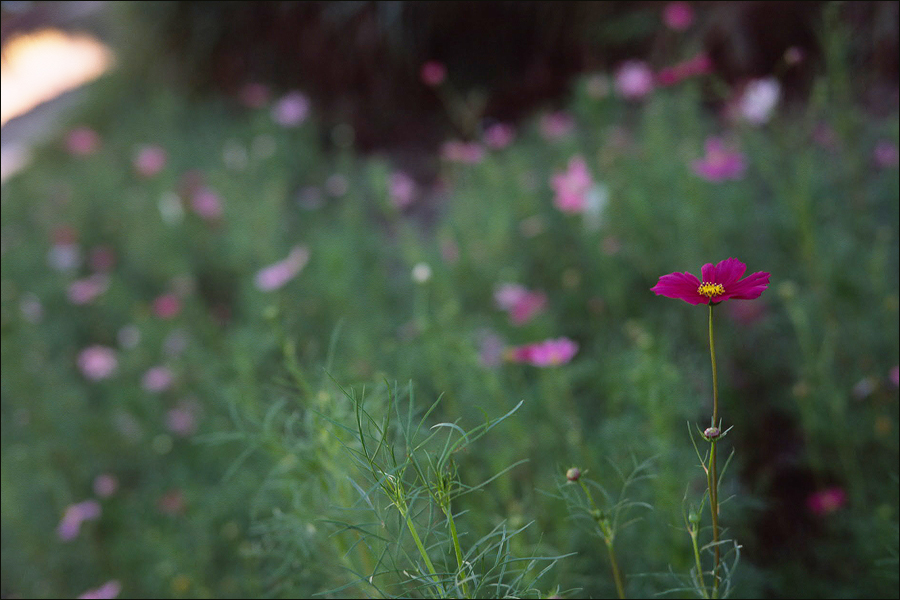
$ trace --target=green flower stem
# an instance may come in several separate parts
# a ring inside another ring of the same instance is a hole
[[[591,507],[591,514],[599,526],[608,550],[612,570],[618,596],[622,600],[624,600],[625,596],[624,588],[613,545],[615,534],[604,514],[597,506],[589,489],[583,480],[579,480],[578,482],[585,493]]]
[[[719,530],[718,521],[718,486],[716,440],[712,439],[711,444],[708,475],[708,483],[713,532],[713,536],[715,563],[713,571],[713,598],[718,597],[719,579],[718,575],[720,564]],[[713,305],[709,304],[709,337],[712,371],[713,393],[714,404],[711,427],[718,427],[718,400],[717,371],[714,340],[713,317]]]
[[[405,520],[412,537],[428,569],[430,574],[437,585],[441,588],[441,582],[419,536],[406,506],[401,506],[403,507],[398,506]]]
[[[466,576],[462,555],[455,524],[449,504],[443,509],[448,519],[452,541],[454,548],[459,572],[462,576],[461,586],[464,598],[470,598],[467,585],[465,580]]]
[[[617,562],[612,542],[610,539],[606,543],[608,551],[618,596],[621,600],[625,598],[624,586],[622,582],[619,568]]]
[[[691,537],[697,572],[697,576],[704,598],[709,598],[704,579],[700,554],[698,544],[698,527],[696,524],[692,524],[690,530],[690,535]]]

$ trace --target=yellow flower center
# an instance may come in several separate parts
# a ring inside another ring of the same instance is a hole
[[[713,283],[707,282],[703,282],[698,288],[698,293],[704,296],[711,298],[722,295],[725,293],[724,287],[720,284]]]

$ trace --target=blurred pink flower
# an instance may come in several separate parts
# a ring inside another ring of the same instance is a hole
[[[191,435],[196,431],[197,422],[195,407],[186,403],[180,403],[179,405],[167,411],[165,420],[167,429],[178,436],[187,437]]]
[[[133,160],[133,166],[138,175],[147,178],[153,177],[163,170],[167,162],[167,153],[160,145],[148,145],[140,147]]]
[[[80,600],[111,600],[117,598],[121,590],[121,585],[119,581],[115,580],[112,580],[97,588],[86,591],[77,598]]]
[[[551,186],[555,191],[554,204],[560,210],[567,213],[581,213],[585,208],[587,195],[594,183],[584,158],[579,154],[570,159],[567,170],[563,172],[556,172],[551,179]]]
[[[101,143],[100,137],[95,130],[85,127],[79,127],[70,131],[67,136],[65,142],[67,150],[73,155],[78,156],[87,156],[95,153],[99,150]]]
[[[520,363],[525,363],[539,367],[555,366],[568,363],[578,351],[578,344],[569,338],[562,337],[555,339],[550,339],[536,343],[508,348],[505,354],[508,361]]]
[[[255,281],[256,287],[262,291],[273,291],[282,287],[299,273],[309,260],[309,250],[303,246],[296,246],[291,251],[288,257],[261,270],[256,274]]]
[[[164,366],[155,366],[146,371],[142,379],[142,385],[143,389],[149,392],[162,392],[168,389],[173,384],[173,375],[170,369]]]
[[[77,537],[80,530],[81,525],[84,521],[98,519],[101,513],[101,508],[99,503],[95,500],[87,500],[79,503],[70,505],[67,507],[63,517],[57,528],[57,533],[59,538],[64,541],[69,541]]]
[[[533,292],[518,284],[502,284],[495,289],[494,299],[500,309],[506,310],[513,325],[521,325],[529,321],[547,306],[547,296],[542,292]]]
[[[241,90],[239,94],[240,101],[246,106],[250,108],[261,108],[268,102],[270,94],[269,89],[266,85],[259,83],[252,82],[245,85]]]
[[[721,139],[716,137],[711,137],[706,140],[705,148],[706,154],[703,158],[696,160],[692,163],[692,168],[695,174],[711,182],[719,182],[731,179],[736,180],[743,178],[745,167],[744,155],[735,150],[727,148]]]
[[[781,86],[778,80],[773,77],[753,80],[746,84],[737,102],[740,116],[745,120],[754,125],[760,125],[769,121],[779,101],[781,94]]]
[[[101,245],[91,249],[89,257],[89,263],[91,268],[96,272],[103,273],[111,271],[116,262],[116,256],[114,251],[110,246]]]
[[[876,145],[873,152],[873,155],[876,165],[881,168],[897,168],[900,161],[900,154],[897,145],[887,140],[881,140]]]
[[[812,493],[807,499],[807,507],[813,513],[819,516],[824,516],[835,512],[845,505],[847,500],[846,492],[842,488],[834,486]]]
[[[493,368],[502,364],[506,344],[502,337],[489,330],[483,330],[478,333],[479,359],[479,363],[484,367],[489,368]]]
[[[895,387],[900,387],[900,366],[896,366],[891,368],[889,372],[889,378]]]
[[[637,60],[630,60],[621,64],[615,74],[615,89],[620,96],[626,99],[633,100],[637,100],[642,98],[649,94],[654,89],[654,75],[648,64],[643,61]]]
[[[415,180],[402,171],[396,171],[389,176],[388,183],[388,192],[391,203],[394,207],[401,210],[408,207],[414,202],[417,191],[417,186]]]
[[[466,164],[477,164],[484,158],[484,149],[478,142],[465,142],[458,140],[449,140],[442,145],[441,152],[442,157],[448,161]]]
[[[177,488],[169,491],[159,498],[157,505],[160,511],[172,516],[183,514],[186,508],[186,501],[182,490]]]
[[[680,1],[667,3],[663,11],[663,20],[668,28],[678,31],[684,31],[688,29],[692,23],[694,18],[693,10],[688,2]]]
[[[118,490],[118,479],[113,475],[106,473],[96,476],[93,482],[93,490],[96,495],[101,498],[106,498],[111,496]]]
[[[206,187],[201,187],[193,193],[191,201],[191,209],[202,218],[208,220],[215,220],[221,217],[223,211],[221,199],[217,193]]]
[[[153,313],[159,318],[168,320],[177,316],[181,310],[181,301],[178,296],[172,293],[166,293],[156,298],[153,302]]]
[[[280,99],[272,108],[272,118],[278,124],[285,127],[295,127],[303,123],[306,119],[310,110],[310,103],[308,98],[302,93],[298,91],[294,91],[287,94]]]
[[[674,85],[686,79],[705,74],[711,73],[714,65],[708,55],[704,53],[700,53],[694,57],[670,67],[666,67],[660,70],[656,77],[657,84],[664,86]]]
[[[423,64],[420,70],[420,77],[423,83],[429,86],[434,87],[440,85],[445,80],[447,73],[446,68],[441,62],[431,60]]]
[[[99,381],[108,378],[116,371],[118,363],[115,351],[110,348],[99,345],[94,345],[86,348],[81,351],[77,360],[78,366],[84,376],[88,379],[94,381]]]
[[[458,244],[453,239],[446,239],[441,242],[440,247],[441,256],[445,263],[450,264],[455,264],[459,261],[460,253]]]
[[[91,302],[106,291],[109,286],[109,277],[103,274],[97,274],[72,282],[69,286],[67,292],[68,297],[71,303],[77,305],[83,305]]]
[[[484,142],[491,148],[497,150],[502,149],[511,144],[515,137],[515,130],[513,126],[503,123],[495,123],[487,128],[484,133]]]
[[[540,120],[540,131],[545,140],[550,141],[554,141],[569,135],[574,129],[575,123],[572,117],[567,113],[563,111],[558,111],[544,115]]]

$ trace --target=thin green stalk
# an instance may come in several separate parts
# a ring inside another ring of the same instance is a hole
[[[625,594],[620,572],[617,562],[613,545],[615,533],[611,527],[603,512],[597,506],[589,489],[583,480],[579,480],[578,482],[585,493],[591,507],[591,514],[599,526],[608,550],[612,570],[618,596],[622,600],[625,598]]]
[[[405,519],[408,528],[419,551],[428,569],[430,574],[435,582],[440,588],[441,582],[431,561],[417,532],[411,517],[405,506],[400,510]]]
[[[466,580],[466,574],[456,528],[449,504],[445,509],[449,524],[451,535],[457,561],[458,569],[463,578],[460,583],[464,598],[470,598]]]
[[[613,574],[618,596],[622,600],[624,600],[625,596],[624,588],[612,543],[610,540],[607,540],[607,547],[612,568]]]
[[[698,528],[696,524],[692,522],[690,532],[697,571],[697,575],[704,598],[709,598],[704,579],[700,554],[698,546]]]
[[[717,461],[716,449],[717,445],[715,439],[711,440],[710,461],[708,473],[708,481],[710,504],[712,518],[714,551],[715,561],[713,572],[713,597],[718,597],[720,557],[718,516],[718,500],[717,496],[718,488]],[[709,338],[711,358],[714,403],[711,427],[718,428],[718,400],[717,371],[714,340],[713,317],[713,305],[709,304]]]

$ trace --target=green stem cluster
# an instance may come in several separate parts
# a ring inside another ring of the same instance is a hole
[[[713,531],[714,554],[715,560],[713,572],[713,598],[718,596],[719,583],[720,553],[718,515],[718,484],[717,461],[717,439],[710,439],[710,446],[709,467],[707,475]],[[718,401],[717,370],[715,352],[713,321],[713,305],[709,304],[709,339],[712,369],[713,397],[713,413],[710,428],[719,428],[718,407]]]

